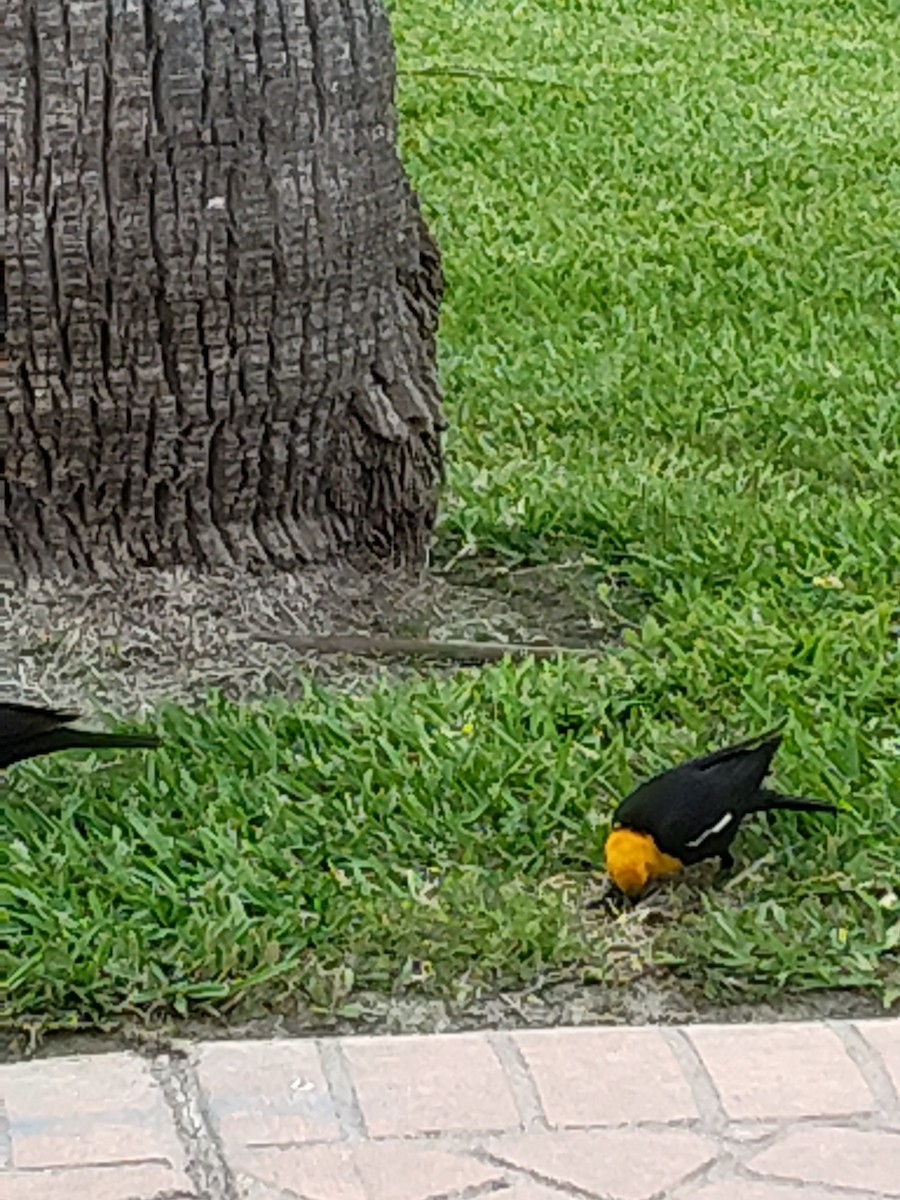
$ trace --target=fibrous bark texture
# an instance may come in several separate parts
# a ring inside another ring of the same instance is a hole
[[[8,97],[7,189],[10,206],[3,244],[8,362],[0,365],[7,404],[2,554],[22,573],[100,571],[113,564],[284,567],[363,552],[405,563],[422,558],[432,526],[440,466],[440,402],[434,363],[434,337],[441,286],[439,259],[395,151],[394,57],[387,18],[377,0],[0,0],[5,12],[3,36],[18,66]]]

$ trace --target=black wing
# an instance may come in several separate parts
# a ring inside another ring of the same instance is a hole
[[[613,823],[650,834],[661,850],[687,862],[723,853],[736,833],[741,820],[755,808],[755,800],[781,738],[775,735],[760,743],[759,737],[692,760],[659,775],[641,785],[621,802]]]
[[[772,729],[733,745],[690,760],[685,765],[694,766],[704,770],[730,760],[743,757],[757,748],[761,749],[765,746],[772,746],[769,761],[781,743],[781,732],[784,722]]]

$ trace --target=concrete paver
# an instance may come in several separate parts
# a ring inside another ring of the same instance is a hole
[[[536,1086],[548,1122],[553,1126],[621,1125],[636,1121],[672,1122],[699,1116],[692,1090],[662,1032],[656,1028],[608,1028],[526,1031],[512,1035]]]
[[[92,1191],[80,1193],[102,1200],[129,1200],[155,1196],[161,1191],[188,1196],[194,1195],[186,1170],[187,1155],[176,1130],[173,1115],[148,1061],[132,1053],[103,1054],[0,1066],[0,1091],[6,1122],[11,1174],[0,1173],[0,1200],[31,1196],[29,1180],[40,1182],[34,1197],[47,1200],[55,1194],[70,1200],[73,1179],[91,1180]]]
[[[749,1159],[748,1169],[767,1175],[805,1182],[866,1190],[885,1196],[900,1196],[900,1133],[828,1127],[795,1130],[777,1144]]]
[[[39,1060],[0,1067],[0,1200],[388,1200],[502,1196],[506,1200],[651,1200],[859,1200],[900,1199],[900,1019],[856,1023],[700,1026],[676,1030],[608,1027],[381,1038],[207,1042],[189,1048],[186,1057],[115,1054]]]
[[[589,1193],[618,1200],[644,1200],[669,1190],[704,1165],[715,1160],[717,1148],[711,1139],[687,1131],[660,1131],[649,1136],[645,1130],[604,1129],[557,1132],[491,1140],[488,1149],[494,1158],[531,1173],[540,1180],[582,1189]]]
[[[303,1147],[245,1151],[238,1161],[240,1173],[275,1189],[295,1193],[311,1200],[416,1200],[433,1195],[446,1195],[465,1190],[503,1186],[503,1169],[480,1161],[471,1155],[441,1146],[402,1142]]]
[[[403,1036],[388,1039],[371,1037],[344,1040],[342,1045],[368,1134],[378,1137],[518,1128],[519,1116],[502,1067],[489,1043],[481,1034],[459,1034],[440,1037]]]
[[[838,1116],[866,1113],[873,1109],[874,1098],[836,1033],[822,1024],[788,1023],[777,1025],[720,1026],[697,1026],[687,1031],[717,1089],[729,1118],[744,1118]]]
[[[680,1200],[834,1200],[848,1194],[814,1187],[808,1187],[780,1181],[751,1181],[743,1179],[729,1179],[725,1188],[721,1181],[709,1181],[678,1194]],[[847,1200],[860,1200],[860,1193],[856,1192]]]
[[[558,1189],[537,1183],[529,1179],[520,1178],[507,1184],[502,1192],[493,1200],[572,1200],[572,1194],[568,1191],[563,1192]],[[485,1200],[491,1200],[490,1194]]]
[[[282,1200],[286,1193],[302,1196],[306,1200],[367,1200],[354,1165],[354,1148],[346,1145],[322,1145],[299,1148],[285,1148],[261,1150],[244,1150],[230,1157],[230,1164],[236,1175],[241,1200],[278,1200]]]
[[[194,1054],[194,1061],[198,1080],[207,1111],[218,1136],[230,1144],[276,1143],[285,1144],[339,1140],[341,1132],[315,1043],[308,1040],[285,1041],[234,1041],[201,1045]]]
[[[160,1197],[170,1200],[199,1200],[198,1195],[189,1185],[173,1187],[173,1176],[168,1168],[155,1164],[118,1164],[76,1170],[48,1170],[0,1173],[0,1197],[4,1200],[156,1200]]]
[[[869,1020],[857,1022],[855,1026],[868,1045],[879,1057],[894,1090],[894,1101],[900,1103],[900,1021],[886,1020]]]

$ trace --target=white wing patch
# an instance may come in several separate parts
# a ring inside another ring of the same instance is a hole
[[[705,841],[709,838],[719,833],[723,832],[734,819],[734,813],[728,812],[713,826],[706,830],[693,840],[686,843],[689,848],[697,848]]]

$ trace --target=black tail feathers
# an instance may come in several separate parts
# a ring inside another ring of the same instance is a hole
[[[781,810],[826,812],[836,814],[840,811],[835,805],[828,802],[801,797],[785,795],[769,789],[761,788],[758,793],[759,802],[757,807],[759,811]]]
[[[158,748],[161,743],[156,735],[97,732],[84,730],[65,729],[53,732],[59,734],[59,748],[64,749],[95,748]]]

